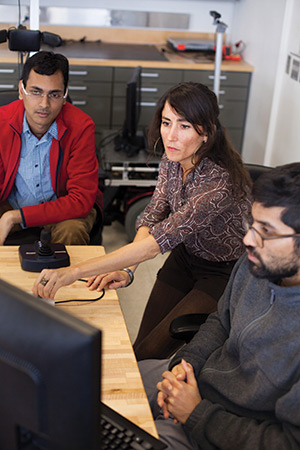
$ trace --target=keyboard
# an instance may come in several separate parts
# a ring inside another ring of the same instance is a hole
[[[109,450],[113,449],[118,450],[161,450],[166,448],[167,446],[139,427],[103,403],[101,403],[101,450]]]

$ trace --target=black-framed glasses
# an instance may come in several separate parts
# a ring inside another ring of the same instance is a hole
[[[299,233],[280,235],[265,236],[260,232],[252,225],[253,221],[252,216],[251,216],[244,220],[244,226],[246,233],[251,232],[251,235],[254,240],[259,248],[263,248],[264,246],[264,241],[269,240],[279,239],[286,238],[300,237],[300,233]]]
[[[63,99],[66,99],[68,94],[68,87],[65,94],[58,92],[54,91],[47,94],[42,92],[42,91],[35,89],[33,89],[28,92],[26,90],[22,81],[22,88],[26,96],[30,96],[33,98],[38,99],[44,97],[48,97],[50,100],[59,101]]]

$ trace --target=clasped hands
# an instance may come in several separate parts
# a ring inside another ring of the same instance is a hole
[[[157,387],[159,391],[157,398],[157,403],[162,409],[165,419],[168,419],[172,415],[175,423],[179,422],[184,424],[194,409],[202,400],[192,366],[183,359],[182,359],[181,363],[173,367],[172,371],[167,371],[162,374],[163,380],[158,383]]]

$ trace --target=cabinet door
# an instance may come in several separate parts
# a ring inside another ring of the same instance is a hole
[[[241,152],[242,148],[243,135],[245,124],[251,74],[247,72],[238,72],[222,71],[220,79],[219,104],[220,112],[220,121],[227,129],[230,138],[233,144],[238,151]],[[211,89],[213,89],[214,77],[214,71],[208,71],[186,70],[183,77],[185,82],[186,81],[198,82],[206,85]]]
[[[18,68],[17,64],[6,64],[2,63],[4,64],[0,64],[0,91],[7,90],[13,90],[18,88],[19,78]]]
[[[182,70],[142,68],[141,79],[141,107],[139,121],[139,128],[148,127],[153,117],[158,99],[172,86],[182,81]],[[115,70],[113,92],[112,119],[112,128],[120,128],[124,122],[126,113],[126,85],[132,73],[133,68],[116,68]]]
[[[110,124],[111,97],[112,93],[112,80],[113,70],[111,67],[93,66],[71,66],[69,73],[69,94],[73,105],[78,107],[91,116],[95,123],[97,131],[101,131],[102,128],[109,128]]]

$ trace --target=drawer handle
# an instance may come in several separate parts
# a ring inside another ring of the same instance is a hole
[[[76,101],[72,101],[72,104],[76,106],[84,106],[88,103],[85,101],[78,101],[74,100]]]
[[[219,109],[224,109],[224,105],[220,104],[219,105]]]
[[[13,84],[0,84],[0,89],[15,89],[16,86]]]
[[[226,91],[224,90],[220,90],[219,93],[219,95],[225,95],[226,93]]]
[[[82,75],[84,76],[88,75],[88,71],[71,71],[73,70],[69,71],[69,75],[82,76]]]
[[[13,69],[0,69],[0,73],[6,73],[9,74],[7,73],[11,74],[15,72],[15,70]]]
[[[156,102],[142,102],[141,101],[140,106],[145,107],[156,107]]]
[[[222,80],[227,80],[227,76],[225,75],[221,75],[220,78]],[[212,80],[214,80],[215,76],[214,78],[214,75],[209,75],[208,78]]]
[[[69,86],[69,90],[72,91],[85,91],[87,90],[87,86]]]
[[[150,78],[158,78],[159,76],[159,74],[157,73],[148,73],[142,72],[141,75],[141,77]]]
[[[158,88],[148,88],[144,87],[146,88],[141,88],[140,91],[143,92],[158,92]]]

